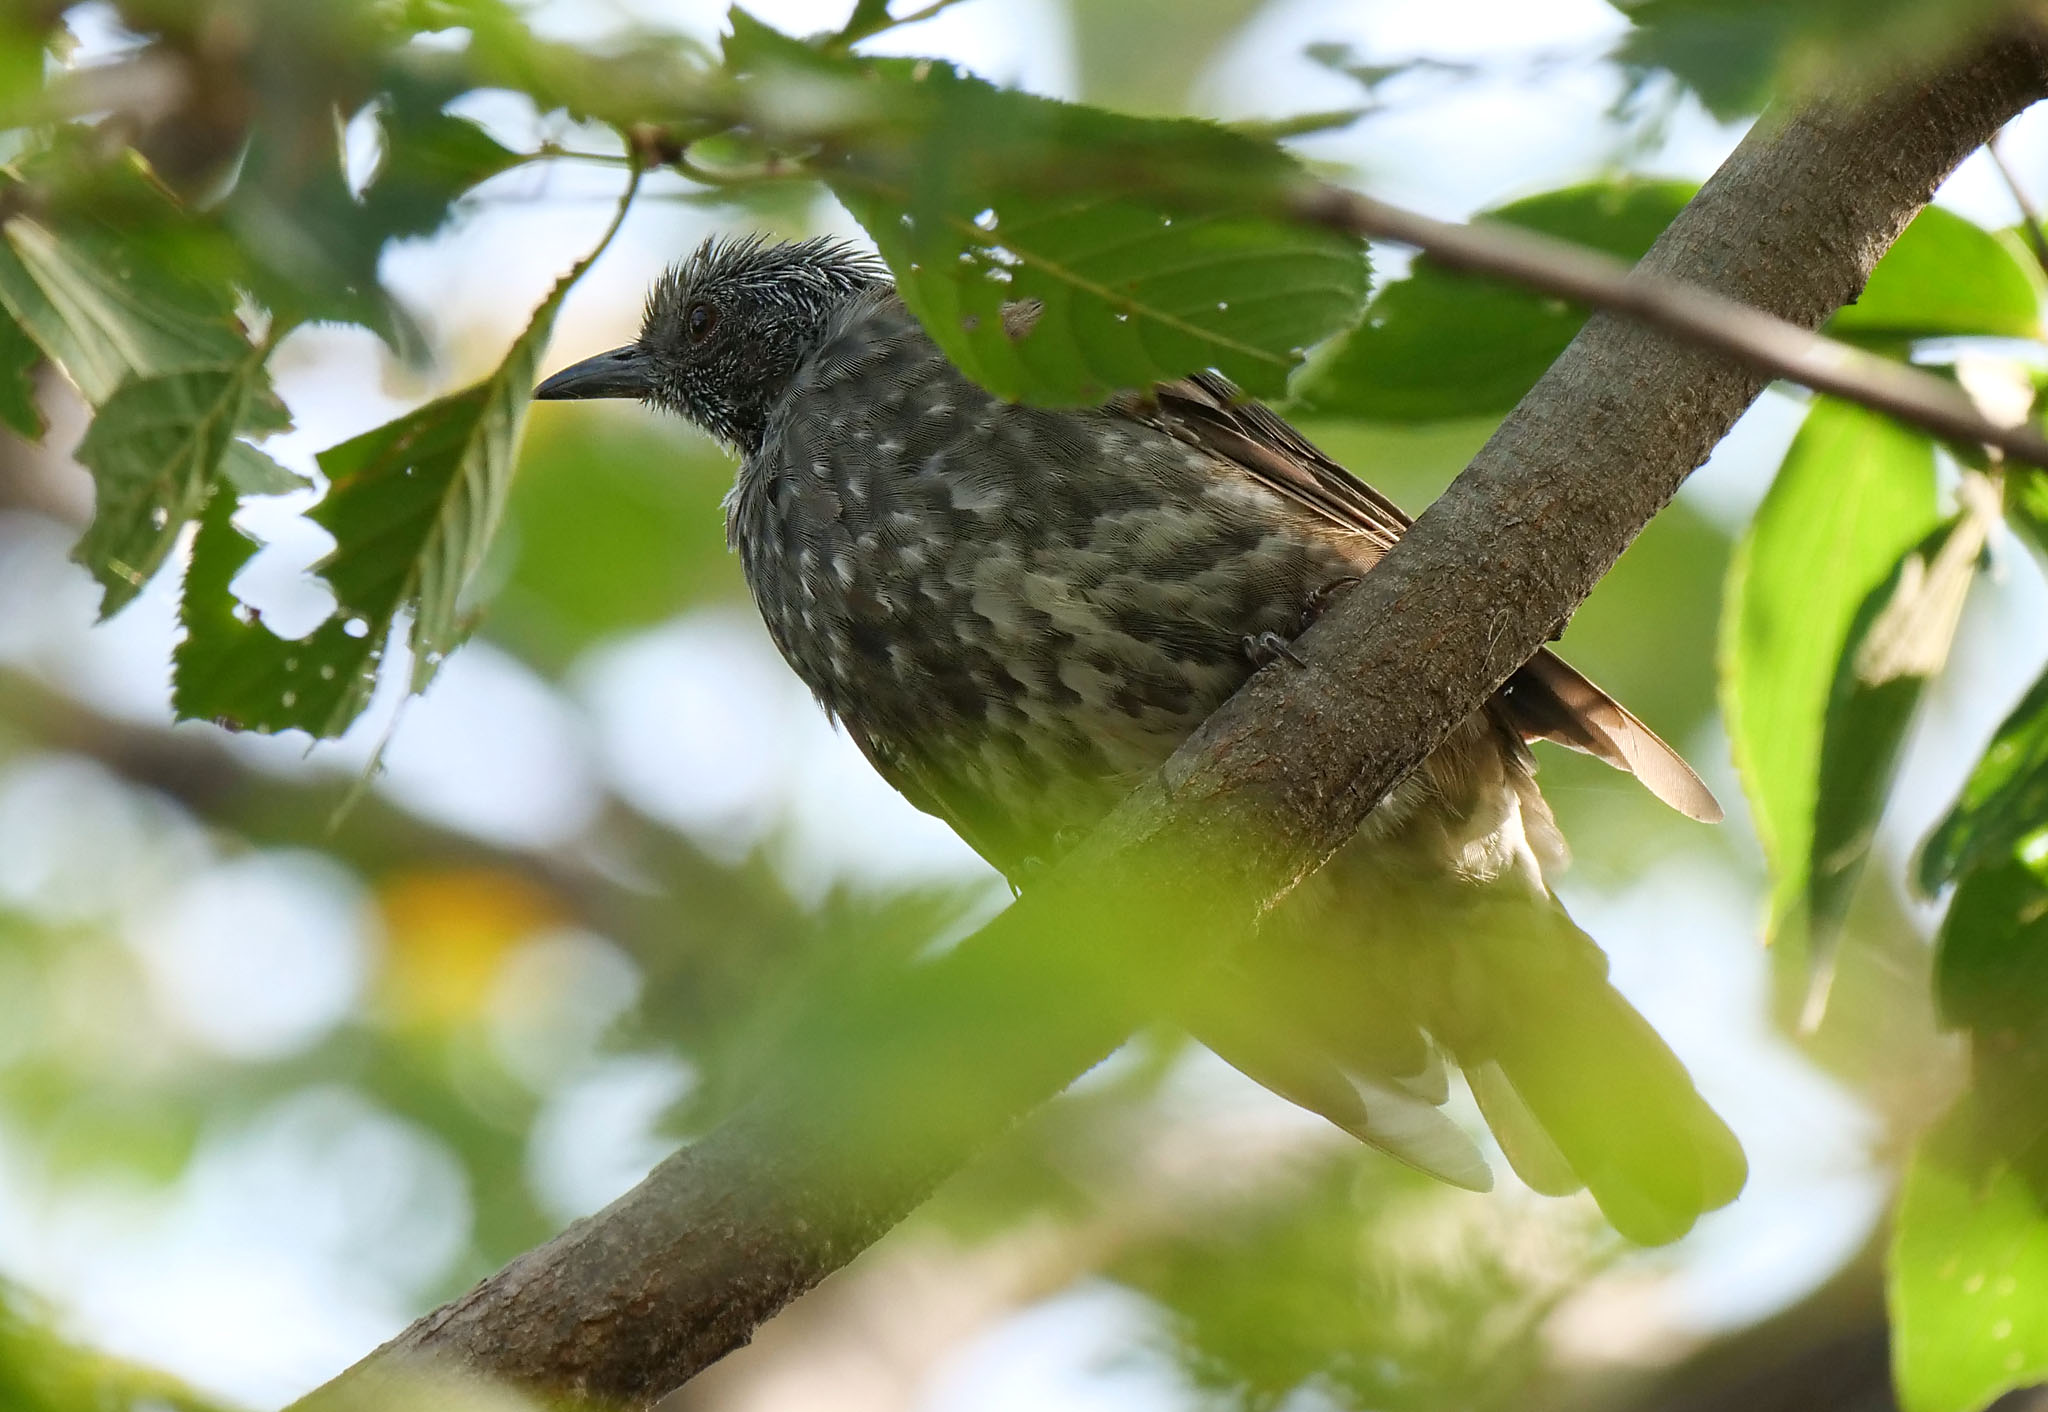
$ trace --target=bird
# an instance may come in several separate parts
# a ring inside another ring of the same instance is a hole
[[[558,371],[534,389],[535,399],[627,398],[691,421],[737,454],[725,531],[768,632],[790,667],[884,778],[1024,891],[1259,668],[1295,658],[1291,641],[1402,537],[1410,518],[1272,411],[1211,370],[1123,392],[1094,407],[1044,408],[999,399],[956,369],[899,296],[885,264],[843,240],[710,239],[653,284],[636,340]],[[1172,1018],[1250,1078],[1408,1164],[1471,1191],[1491,1189],[1492,1167],[1468,1131],[1443,1111],[1454,1063],[1511,1168],[1538,1193],[1590,1192],[1613,1227],[1645,1245],[1669,1242],[1737,1195],[1747,1178],[1742,1147],[1665,1042],[1610,983],[1605,953],[1572,921],[1549,887],[1568,850],[1535,780],[1534,740],[1551,740],[1627,771],[1680,813],[1715,822],[1720,806],[1688,764],[1642,722],[1548,649],[1538,653],[1374,809],[1351,842],[1266,917],[1256,944],[1222,962],[1224,983],[1197,988]],[[1011,336],[1027,336],[1044,306],[1022,299],[1003,311]]]

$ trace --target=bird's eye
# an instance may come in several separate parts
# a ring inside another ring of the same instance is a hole
[[[686,327],[692,344],[701,344],[715,328],[718,321],[718,311],[711,303],[703,301],[697,301],[689,306],[686,312]]]

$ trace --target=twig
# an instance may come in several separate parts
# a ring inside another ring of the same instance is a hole
[[[2014,460],[2048,468],[2048,441],[2026,424],[2000,424],[1985,417],[1962,391],[1938,377],[1843,344],[1699,285],[1641,273],[1616,258],[1565,241],[1498,223],[1453,224],[1335,187],[1318,184],[1291,203],[1296,218],[1422,250],[1447,267],[1506,279],[1522,286],[1635,318],[1701,346],[1739,359],[1756,371],[1869,407],[1948,438],[1997,448]]]
[[[919,9],[899,17],[891,17],[887,11],[887,0],[877,4],[859,4],[844,28],[830,37],[825,46],[829,52],[843,52],[858,43],[882,33],[928,21],[963,0],[935,0]]]
[[[2021,226],[2030,247],[2043,271],[2048,273],[2048,234],[2044,234],[2040,216],[2022,184],[2001,151],[2002,133],[1986,144],[1986,149],[2022,216]]]

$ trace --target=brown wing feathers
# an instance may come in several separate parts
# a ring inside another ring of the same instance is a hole
[[[1120,407],[1126,414],[1152,420],[1176,436],[1234,462],[1266,486],[1369,541],[1382,554],[1413,522],[1399,507],[1329,458],[1269,408],[1243,398],[1229,382],[1211,373],[1198,376],[1157,386],[1146,403]],[[1635,776],[1653,795],[1685,815],[1706,822],[1719,822],[1723,813],[1715,798],[1683,758],[1634,715],[1547,648],[1511,676],[1498,699],[1525,740],[1545,739],[1587,753]]]

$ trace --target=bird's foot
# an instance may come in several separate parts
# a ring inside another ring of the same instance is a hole
[[[1360,582],[1362,576],[1345,576],[1333,580],[1313,590],[1303,610],[1297,635],[1315,623],[1342,592]]]
[[[1284,658],[1299,668],[1306,668],[1307,664],[1292,648],[1290,642],[1275,632],[1269,630],[1256,635],[1246,635],[1242,640],[1246,655],[1256,668],[1262,668],[1277,660]]]

